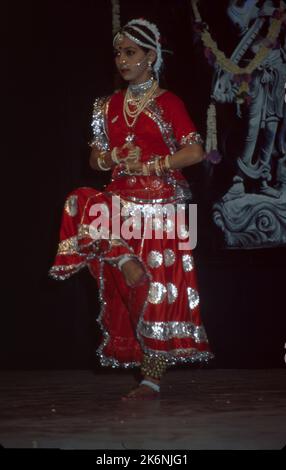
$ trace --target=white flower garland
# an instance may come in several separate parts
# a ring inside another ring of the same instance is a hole
[[[114,36],[119,31],[121,27],[120,14],[120,4],[119,0],[111,0],[112,6],[112,35]]]

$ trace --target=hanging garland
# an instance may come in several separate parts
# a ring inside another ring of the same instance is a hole
[[[279,34],[283,25],[286,25],[286,16],[282,1],[280,1],[280,8],[274,10],[270,20],[269,30],[267,35],[262,42],[262,46],[250,62],[246,67],[241,67],[234,63],[231,59],[227,58],[223,52],[219,50],[217,45],[209,33],[209,27],[201,18],[197,5],[199,0],[191,0],[192,7],[195,18],[195,32],[200,35],[202,41],[205,47],[205,55],[211,66],[215,63],[224,71],[232,75],[233,82],[240,85],[236,93],[236,100],[237,106],[245,102],[249,105],[251,98],[249,91],[249,85],[252,79],[252,73],[266,58],[273,49],[280,46],[277,42]],[[222,160],[222,156],[218,149],[217,134],[216,109],[215,103],[212,101],[209,105],[207,112],[207,128],[206,143],[205,147],[206,151],[206,159],[214,164],[218,164]]]
[[[119,32],[121,28],[120,7],[120,0],[111,0],[112,12],[112,37],[114,38],[115,35]],[[118,74],[114,74],[113,81],[114,89],[116,90],[120,88],[120,83]]]
[[[111,0],[112,8],[112,33],[113,37],[114,37],[116,33],[120,30],[121,26],[120,15],[120,4],[119,0]]]
[[[208,26],[201,18],[198,8],[198,0],[191,0],[193,10],[195,18],[195,32],[200,35],[202,41],[205,47],[205,55],[212,66],[216,62],[224,71],[233,75],[233,82],[234,82],[240,85],[236,95],[236,102],[241,105],[245,100],[248,104],[250,99],[249,92],[249,85],[251,81],[253,71],[265,60],[268,55],[277,45],[277,41],[282,25],[286,25],[286,15],[282,0],[280,3],[280,9],[275,9],[271,17],[267,36],[263,39],[261,47],[247,66],[241,67],[236,64],[230,59],[226,57],[224,53],[218,48],[217,44],[210,35]]]

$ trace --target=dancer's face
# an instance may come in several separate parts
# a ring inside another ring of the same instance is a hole
[[[120,39],[116,41],[114,48],[115,60],[116,66],[123,79],[133,84],[137,84],[146,81],[151,77],[152,69],[148,67],[148,62],[152,62],[152,65],[156,57],[156,51],[151,50],[146,53],[141,47],[124,35],[121,35]]]

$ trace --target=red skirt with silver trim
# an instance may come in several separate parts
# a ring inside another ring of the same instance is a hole
[[[90,225],[95,219],[90,210],[94,204],[104,204],[112,214],[111,193],[97,191],[95,188],[82,187],[70,193],[66,200],[62,217],[58,250],[53,266],[49,269],[49,275],[56,280],[65,280],[86,266],[98,284],[101,308],[97,321],[102,331],[102,339],[97,351],[102,366],[123,367],[140,366],[144,352],[153,356],[164,356],[169,364],[192,362],[205,362],[214,357],[210,349],[205,329],[200,315],[200,302],[194,260],[190,249],[179,250],[179,238],[167,238],[168,227],[164,227],[162,240],[154,237],[126,240],[122,239],[103,238],[95,241],[91,234]],[[140,262],[146,273],[145,279],[137,287],[129,287],[116,263],[125,255],[131,255]]]

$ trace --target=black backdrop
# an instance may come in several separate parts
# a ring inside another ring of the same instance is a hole
[[[17,229],[5,271],[5,285],[8,301],[2,313],[0,363],[2,368],[27,368],[98,367],[95,351],[99,340],[99,333],[96,321],[99,309],[95,282],[85,270],[63,283],[48,279],[47,273],[56,252],[62,207],[67,193],[80,185],[101,187],[105,181],[89,168],[88,163],[91,113],[94,97],[112,93],[114,80],[111,25],[111,5],[109,0],[62,0],[56,3],[35,2],[32,11],[31,41],[23,48],[19,32],[17,44],[5,49],[12,63],[17,52],[17,69],[24,71],[21,87],[16,74],[12,74],[6,95],[7,110],[13,107],[14,125],[9,134],[10,140],[18,145],[12,147],[12,175],[14,183],[8,199],[17,203]],[[216,167],[211,179],[209,169],[201,164],[186,171],[199,213],[198,245],[194,251],[197,267],[203,318],[216,359],[212,363],[211,367],[285,367],[284,359],[286,338],[285,279],[286,256],[284,247],[265,250],[223,250],[210,216],[210,201],[218,195],[231,175],[229,169],[222,164]],[[211,70],[202,58],[200,46],[192,44],[190,2],[186,0],[142,1],[121,0],[121,18],[123,23],[134,17],[144,17],[157,23],[174,55],[167,57],[165,74],[168,87],[183,98],[200,132],[205,136],[205,119],[211,80]],[[219,44],[227,53],[236,40],[224,15],[226,2],[204,2],[203,13],[216,35]],[[226,112],[220,119],[228,125]],[[31,144],[24,147],[23,142],[27,137]]]

